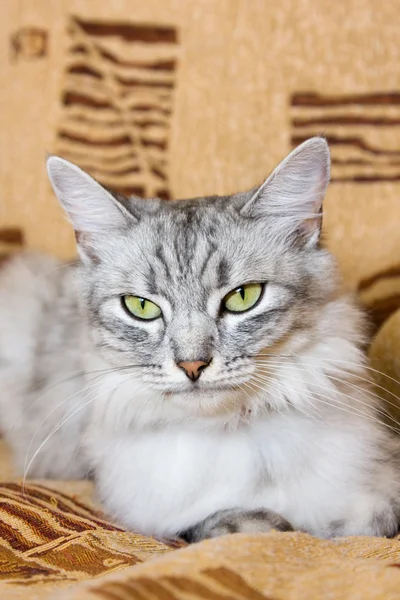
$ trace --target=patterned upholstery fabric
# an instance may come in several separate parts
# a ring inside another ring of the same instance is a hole
[[[0,555],[3,562],[2,577],[17,582],[27,580],[32,584],[46,577],[53,581],[67,579],[71,581],[105,574],[116,569],[134,565],[150,557],[166,552],[168,547],[153,540],[133,536],[129,539],[124,531],[107,522],[97,513],[78,501],[76,497],[67,495],[39,484],[23,486],[17,483],[2,483],[0,487]]]
[[[74,492],[75,483],[63,484],[70,490],[67,494],[49,484],[33,483],[23,486],[19,483],[4,483],[0,487],[0,598],[4,599],[127,600],[279,600],[304,600],[330,598],[395,600],[399,597],[400,581],[400,539],[389,540],[373,538],[345,538],[332,541],[320,540],[301,533],[275,533],[256,535],[233,535],[187,547],[183,543],[168,545],[121,529],[106,520],[87,498],[83,501]]]
[[[156,562],[149,562],[69,591],[66,597],[72,600],[134,600],[138,599],[187,600],[305,600],[330,598],[352,600],[394,600],[399,598],[400,573],[398,540],[385,541],[356,538],[351,540],[345,539],[335,542],[318,540],[304,534],[284,534],[272,533],[256,536],[237,535],[207,542],[166,555]]]

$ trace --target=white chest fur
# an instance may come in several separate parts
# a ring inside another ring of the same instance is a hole
[[[328,430],[321,424],[297,415],[289,417],[276,414],[271,418],[231,431],[206,431],[171,426],[163,430],[97,439],[93,437],[90,444],[90,454],[95,457],[98,492],[107,509],[121,522],[131,529],[160,537],[173,535],[195,524],[216,511],[232,507],[253,508],[267,507],[287,517],[296,526],[319,532],[319,523],[341,518],[349,500],[350,491],[348,486],[357,468],[357,436],[348,436],[345,431],[330,426]],[[346,458],[349,452],[352,457],[351,467]],[[329,500],[336,495],[334,504]]]

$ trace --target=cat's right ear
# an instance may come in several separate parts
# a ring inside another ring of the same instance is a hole
[[[267,179],[253,194],[241,210],[242,216],[257,218],[271,217],[275,231],[289,239],[293,236],[302,240],[310,246],[318,246],[322,223],[322,204],[329,181],[330,165],[330,155],[328,145],[325,139],[321,137],[314,137],[304,142],[290,153],[280,164]]]
[[[56,156],[50,156],[47,160],[47,170],[49,178],[55,193],[66,212],[75,230],[79,251],[83,260],[93,258],[97,239],[124,229],[136,221],[135,217],[126,210],[124,206],[114,198],[112,194],[104,188],[90,176],[78,167],[66,160]]]

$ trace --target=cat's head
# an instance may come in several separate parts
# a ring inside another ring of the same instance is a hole
[[[79,168],[58,157],[48,158],[48,172],[52,184],[75,229],[78,249],[82,262],[82,303],[95,345],[110,364],[119,367],[132,365],[132,373],[150,389],[160,391],[166,401],[184,406],[186,411],[219,410],[228,403],[244,403],[247,396],[256,394],[262,380],[255,370],[270,356],[281,357],[297,350],[308,342],[320,309],[332,294],[332,263],[329,255],[319,244],[322,216],[322,203],[329,179],[329,150],[324,138],[312,138],[293,151],[261,186],[249,192],[223,197],[210,197],[177,201],[126,199],[109,192]]]

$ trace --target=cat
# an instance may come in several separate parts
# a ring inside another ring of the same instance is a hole
[[[1,428],[12,447],[21,472],[34,477],[71,478],[93,476],[98,496],[109,514],[127,528],[163,539],[179,536],[192,542],[227,533],[301,530],[323,538],[345,535],[395,536],[400,518],[399,442],[382,423],[380,401],[370,387],[366,361],[362,348],[366,340],[364,317],[351,297],[343,295],[334,259],[320,242],[323,200],[329,180],[330,158],[326,140],[317,137],[306,141],[289,154],[259,188],[243,193],[176,201],[129,199],[108,191],[78,167],[61,158],[49,156],[47,166],[50,181],[75,230],[79,261],[68,265],[38,254],[18,255],[0,269],[0,350]]]

